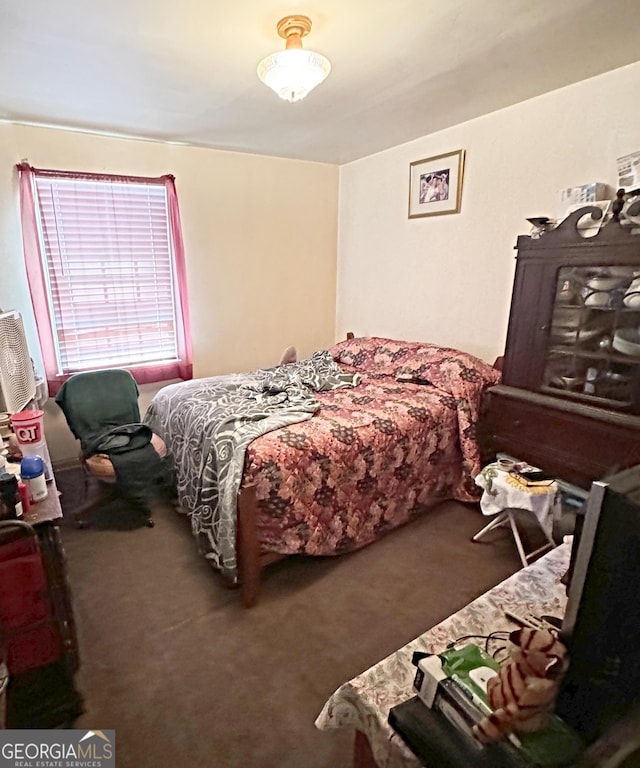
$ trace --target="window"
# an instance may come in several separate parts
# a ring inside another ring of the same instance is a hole
[[[142,178],[41,170],[19,164],[23,239],[29,282],[50,394],[54,394],[72,373],[103,368],[122,367],[129,369],[139,383],[192,377],[184,256],[174,177]]]

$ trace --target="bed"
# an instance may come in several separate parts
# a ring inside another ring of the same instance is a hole
[[[482,390],[500,381],[500,371],[468,353],[427,343],[351,337],[302,361],[248,373],[205,378],[167,386],[155,394],[144,420],[164,439],[175,480],[179,511],[188,516],[201,554],[232,583],[241,585],[245,607],[257,601],[261,569],[272,561],[294,554],[323,556],[343,554],[364,547],[446,498],[475,503],[480,494],[473,477],[482,469],[477,434]]]

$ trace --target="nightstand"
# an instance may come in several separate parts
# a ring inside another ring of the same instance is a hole
[[[501,469],[496,462],[486,466],[475,479],[475,484],[484,490],[479,504],[483,514],[495,516],[493,520],[472,537],[472,541],[478,541],[495,528],[508,525],[511,530],[523,567],[527,565],[529,561],[546,550],[556,546],[552,536],[554,520],[559,518],[561,513],[561,496],[558,484],[556,480],[532,483],[514,472]],[[546,540],[546,544],[526,554],[518,529],[515,512],[521,510],[533,514]]]

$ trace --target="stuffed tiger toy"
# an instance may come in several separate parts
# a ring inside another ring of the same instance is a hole
[[[488,700],[493,712],[474,727],[474,734],[479,741],[487,743],[503,739],[513,733],[526,733],[541,729],[546,725],[553,710],[561,679],[565,674],[568,664],[567,650],[552,631],[524,628],[510,633],[509,641],[514,646],[509,658],[502,663],[497,674],[488,680],[487,687]]]

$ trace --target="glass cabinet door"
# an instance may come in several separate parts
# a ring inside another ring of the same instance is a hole
[[[563,266],[558,270],[553,309],[545,353],[543,378],[541,390],[569,398],[591,401],[600,406],[625,410],[635,410],[640,372],[640,264],[636,267],[622,266]]]

